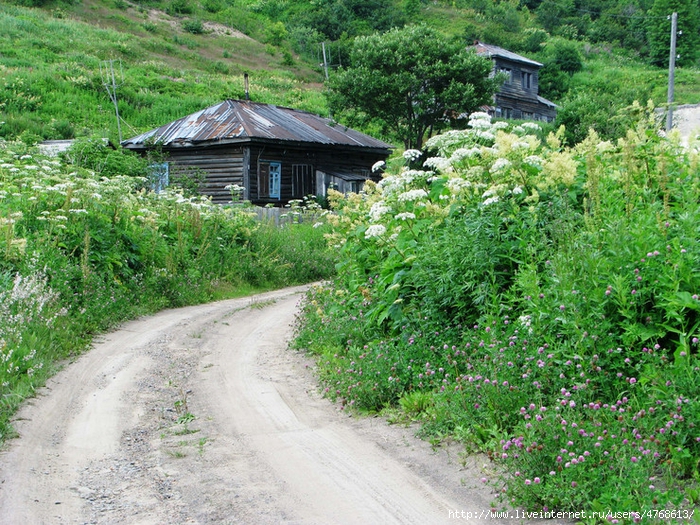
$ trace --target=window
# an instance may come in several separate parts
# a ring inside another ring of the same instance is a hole
[[[292,166],[292,193],[294,198],[302,198],[308,195],[315,194],[315,180],[313,166],[306,164],[296,164]]]
[[[266,162],[264,161],[259,163],[258,184],[258,198],[281,199],[281,163],[277,162]]]
[[[505,85],[506,84],[511,84],[513,75],[512,74],[512,70],[509,68],[505,68],[501,67],[498,72],[506,75]]]
[[[526,72],[522,72],[521,75],[522,84],[522,88],[526,90],[530,90],[532,87],[532,73]]]
[[[154,163],[149,166],[149,179],[152,190],[156,193],[161,193],[169,184],[169,165],[166,161],[161,163]]]
[[[362,190],[364,186],[365,181],[351,181],[349,185],[349,188],[350,192],[359,194]]]

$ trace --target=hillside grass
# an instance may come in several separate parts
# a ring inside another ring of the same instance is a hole
[[[85,0],[78,2],[48,2],[42,10],[0,4],[0,114],[0,138],[22,138],[27,144],[44,139],[64,139],[82,136],[100,136],[118,142],[115,112],[104,85],[106,61],[114,61],[123,139],[227,99],[244,97],[243,74],[250,73],[250,93],[252,100],[292,107],[327,116],[319,44],[325,37],[314,28],[302,25],[314,13],[307,4],[220,0],[167,2],[163,1]],[[604,134],[618,134],[623,127],[609,124],[618,109],[634,102],[652,99],[660,108],[666,101],[668,71],[644,65],[638,53],[608,44],[592,44],[577,42],[584,59],[584,70],[570,78],[570,96],[560,99],[564,124],[573,129],[570,136],[578,141],[593,124]],[[417,2],[406,22],[425,23],[468,43],[475,33],[546,63],[549,57],[546,45],[537,54],[520,50],[526,31],[538,27],[534,15],[505,4],[486,8],[464,2]],[[700,70],[686,67],[676,73],[675,101],[679,104],[700,103]],[[334,65],[346,59],[353,37],[346,32],[340,41],[328,43]],[[369,30],[371,26],[356,20],[347,27],[355,31]],[[391,3],[399,12],[410,4]]]
[[[320,77],[304,64],[284,68],[275,50],[247,37],[214,33],[191,34],[181,29],[179,20],[172,24],[157,21],[154,33],[143,28],[143,22],[136,22],[138,11],[130,18],[118,13],[107,16],[104,6],[94,10],[100,26],[109,25],[113,28],[104,28],[68,18],[55,18],[47,11],[0,5],[0,70],[4,76],[0,88],[0,137],[13,138],[24,135],[27,141],[42,139],[60,139],[98,135],[118,142],[115,111],[104,85],[106,60],[114,60],[120,115],[123,121],[123,138],[166,123],[225,99],[245,97],[243,72],[251,74],[250,93],[252,100],[325,113],[325,101],[317,83]]]

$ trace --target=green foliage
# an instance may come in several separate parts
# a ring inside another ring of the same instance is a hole
[[[695,65],[698,58],[698,46],[700,42],[700,9],[697,2],[692,0],[655,0],[653,6],[649,11],[648,34],[650,61],[655,66],[668,66],[669,58],[671,23],[670,17],[673,12],[678,13],[678,32],[676,47],[678,57],[676,62],[678,66],[684,66]]]
[[[426,134],[447,127],[446,115],[458,115],[472,110],[489,101],[497,86],[497,80],[489,78],[491,62],[476,55],[457,42],[451,41],[426,26],[409,26],[402,29],[394,29],[384,34],[357,38],[351,50],[351,65],[333,75],[328,83],[330,107],[337,113],[343,111],[350,121],[373,123],[403,142],[407,148],[421,146]]]
[[[188,15],[194,13],[194,8],[190,1],[191,0],[172,0],[167,4],[166,11],[167,13],[173,15]]]
[[[506,505],[522,505],[531,510],[576,510],[585,506],[602,514],[589,523],[606,523],[618,509],[672,508],[690,513],[700,473],[700,396],[700,254],[697,223],[700,212],[700,159],[695,148],[682,148],[677,137],[660,134],[651,109],[635,106],[629,112],[637,117],[614,146],[593,133],[573,149],[562,146],[563,131],[544,137],[534,122],[515,126],[491,122],[487,115],[472,114],[469,130],[449,132],[429,139],[426,152],[405,151],[406,166],[359,195],[329,195],[338,215],[331,240],[342,254],[334,282],[310,292],[298,322],[295,346],[317,353],[319,372],[327,396],[349,407],[372,411],[399,405],[408,416],[423,420],[423,435],[434,438],[453,437],[487,453],[500,472],[492,482]],[[422,155],[426,160],[422,170],[408,168]],[[647,517],[649,524],[664,521]]]
[[[571,74],[581,71],[583,68],[583,60],[577,44],[571,41],[560,39],[553,39],[548,42],[546,48],[546,52],[549,59],[547,63],[554,66],[561,71]]]
[[[62,160],[44,157],[20,142],[0,142],[0,363],[0,441],[11,434],[10,418],[23,399],[32,395],[59,363],[89,347],[91,337],[127,319],[166,307],[174,307],[221,298],[256,287],[279,287],[329,278],[334,270],[334,254],[325,248],[323,221],[287,225],[284,230],[260,225],[245,206],[220,207],[199,196],[189,197],[174,188],[157,195],[147,189],[144,160],[127,152],[106,147],[100,140],[79,140]]]
[[[229,97],[243,97],[242,67],[251,74],[252,94],[259,101],[304,108],[317,113],[327,113],[325,100],[316,86],[309,86],[305,80],[318,81],[319,75],[304,62],[294,64],[294,74],[287,73],[277,60],[266,56],[264,44],[249,39],[233,38],[212,33],[197,39],[179,27],[166,31],[148,21],[134,9],[119,11],[119,16],[132,24],[119,23],[120,32],[109,29],[109,25],[118,23],[112,18],[101,18],[98,27],[79,21],[81,16],[92,16],[92,12],[80,3],[71,8],[70,17],[58,20],[41,10],[30,10],[0,3],[0,123],[0,137],[15,139],[21,135],[30,142],[48,139],[101,136],[118,142],[114,108],[103,85],[100,66],[103,57],[122,57],[117,93],[123,132],[135,134],[161,125]],[[202,24],[213,16],[197,11],[190,19],[199,20]],[[231,60],[224,64],[210,57],[221,57],[225,48]],[[173,45],[174,35],[183,47]],[[200,54],[191,53],[188,47],[198,50]]]
[[[203,24],[201,20],[197,18],[183,20],[182,24],[183,30],[189,33],[194,34],[204,34],[204,28]]]

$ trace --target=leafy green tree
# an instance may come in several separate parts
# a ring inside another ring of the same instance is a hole
[[[698,56],[698,46],[700,42],[700,11],[697,0],[656,0],[648,13],[649,21],[647,33],[649,42],[650,60],[652,64],[659,66],[668,66],[670,51],[671,14],[674,12],[678,13],[678,26],[677,51],[678,57],[676,64],[680,66],[693,65]]]
[[[583,60],[576,43],[562,39],[555,39],[547,45],[549,58],[551,59],[547,61],[553,63],[559,70],[572,74],[583,70]]]
[[[459,116],[471,112],[488,103],[500,84],[500,78],[488,78],[493,66],[489,60],[478,56],[459,42],[448,39],[433,29],[420,25],[391,30],[383,34],[355,38],[350,54],[351,66],[338,71],[328,82],[330,107],[337,114],[342,112],[352,125],[362,124],[374,126],[402,141],[406,148],[421,148],[425,135],[447,127]]]

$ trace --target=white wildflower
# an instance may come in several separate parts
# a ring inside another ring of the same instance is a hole
[[[395,218],[399,220],[412,220],[416,218],[415,214],[410,212],[405,212],[397,214]]]
[[[509,127],[509,125],[507,122],[503,121],[499,121],[495,123],[493,123],[492,128],[497,130],[501,130],[505,129]]]
[[[498,158],[493,164],[490,169],[490,173],[496,173],[505,169],[511,165],[511,163],[508,159],[502,158]]]
[[[523,189],[519,186],[517,186],[513,188],[512,191],[513,194],[521,194],[523,193]]]
[[[482,205],[485,206],[495,203],[499,201],[499,197],[497,196],[492,196],[483,201]]]
[[[372,166],[372,172],[376,172],[384,168],[386,165],[385,161],[382,160],[377,162]]]
[[[487,140],[495,140],[495,135],[489,131],[477,130],[474,133],[475,136],[482,139]]]
[[[369,226],[365,232],[365,238],[367,239],[375,237],[380,237],[386,233],[386,226],[379,224],[374,224]]]
[[[412,201],[419,200],[428,196],[427,192],[422,189],[413,189],[415,190],[410,190],[399,195],[397,198],[400,201]]]
[[[440,171],[449,171],[451,168],[451,164],[450,160],[443,157],[432,157],[427,159],[424,163],[424,167],[431,168]]]
[[[481,149],[477,147],[470,148],[459,148],[455,150],[449,160],[453,163],[458,162],[466,158],[472,158],[477,156],[481,154]]]
[[[378,222],[384,214],[390,211],[390,207],[385,204],[384,201],[381,200],[374,203],[371,208],[369,213],[370,217],[373,222]]]
[[[522,129],[523,128],[528,129],[535,131],[537,131],[541,130],[541,126],[538,124],[534,122],[525,122],[521,124]]]
[[[32,159],[32,156],[27,154],[26,155],[22,155],[20,158],[20,160],[25,160]]]
[[[412,149],[407,149],[403,154],[404,159],[411,161],[416,161],[421,156],[421,152],[420,150]]]
[[[531,145],[527,142],[523,141],[517,141],[513,143],[511,147],[515,150],[520,149],[529,149]]]
[[[543,159],[539,156],[535,155],[530,155],[532,156],[525,157],[523,160],[524,163],[533,167],[540,168],[542,167],[544,163]]]
[[[468,188],[472,186],[472,182],[459,178],[452,178],[447,181],[446,185],[452,194],[455,194],[459,193],[463,190]]]
[[[469,125],[473,127],[487,128],[491,126],[491,117],[488,113],[484,112],[475,112],[469,115]]]

